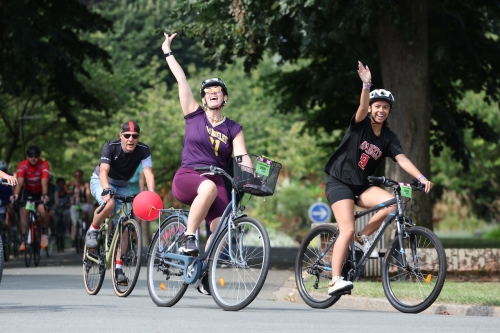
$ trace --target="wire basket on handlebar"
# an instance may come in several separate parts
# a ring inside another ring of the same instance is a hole
[[[233,165],[234,180],[237,184],[238,190],[256,196],[273,196],[277,181],[282,165],[281,164],[264,156],[259,156],[251,154],[247,154],[234,157],[235,161]]]

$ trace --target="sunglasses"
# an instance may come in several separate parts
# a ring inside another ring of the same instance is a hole
[[[209,87],[204,89],[204,92],[207,93],[216,93],[221,92],[222,89],[221,86],[216,86],[214,87]]]
[[[39,155],[27,155],[28,158],[38,158],[41,156]]]
[[[140,135],[138,134],[122,134],[125,139],[129,139],[132,136],[133,139],[138,139]]]

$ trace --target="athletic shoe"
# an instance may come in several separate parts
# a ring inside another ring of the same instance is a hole
[[[22,242],[20,246],[19,251],[25,251],[25,242]]]
[[[208,274],[206,274],[201,280],[197,288],[196,289],[202,294],[207,295],[211,295],[209,285],[208,278]]]
[[[120,268],[116,268],[115,270],[115,274],[116,282],[121,285],[127,285],[128,281],[128,280],[125,275],[122,269]]]
[[[355,234],[354,239],[354,246],[365,253],[370,247],[372,245],[369,239],[366,235],[361,235]],[[379,255],[375,248],[370,254],[370,258],[377,258],[380,256]]]
[[[199,254],[199,250],[196,243],[196,239],[195,235],[185,235],[183,239],[179,248],[179,252],[195,255]]]
[[[97,248],[98,244],[97,242],[98,230],[88,230],[86,234],[86,246],[89,248]]]
[[[328,295],[333,295],[340,292],[348,291],[353,289],[353,285],[351,281],[345,281],[344,282],[343,277],[335,277],[329,284]]]
[[[41,237],[41,248],[44,249],[47,247],[48,241],[48,236],[45,234],[44,233]]]

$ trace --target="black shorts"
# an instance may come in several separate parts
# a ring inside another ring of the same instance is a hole
[[[21,201],[25,201],[29,198],[27,197],[31,197],[31,200],[36,201],[37,201],[41,200],[42,194],[42,192],[32,192],[27,190],[23,188],[21,195],[20,194]]]
[[[325,188],[326,195],[330,205],[331,205],[338,201],[346,199],[351,199],[356,203],[360,195],[373,185],[371,184],[361,185],[357,185],[347,184],[335,178],[330,175],[326,183]]]

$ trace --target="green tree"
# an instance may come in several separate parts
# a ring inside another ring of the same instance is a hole
[[[28,135],[28,140],[32,137],[46,133],[54,127],[60,119],[66,120],[69,125],[76,127],[75,114],[81,107],[103,109],[102,101],[96,98],[81,81],[81,77],[90,77],[84,65],[86,60],[96,63],[102,63],[109,70],[108,56],[105,51],[82,38],[84,34],[98,31],[105,32],[110,28],[110,22],[99,15],[91,12],[83,5],[75,0],[2,0],[0,4],[0,114],[6,134],[0,140],[5,158],[8,162],[17,148],[22,148],[24,142],[19,145],[21,133],[21,118],[30,118],[35,113],[44,120],[37,129]]]
[[[296,63],[298,68],[290,71],[278,71],[265,79],[269,92],[279,99],[279,109],[283,112],[306,112],[309,127],[324,127],[327,131],[346,127],[350,117],[356,110],[360,83],[355,72],[357,59],[369,65],[373,73],[375,88],[383,87],[392,91],[396,98],[396,104],[390,118],[391,128],[398,134],[405,153],[428,176],[430,172],[430,145],[437,155],[445,145],[452,148],[454,158],[462,161],[467,169],[470,157],[470,150],[464,143],[464,128],[474,128],[474,135],[495,142],[499,136],[485,122],[459,107],[455,100],[467,91],[486,91],[485,99],[490,103],[500,98],[499,79],[495,73],[500,70],[499,45],[496,38],[500,33],[500,8],[497,1],[402,1],[375,1],[362,0],[346,3],[341,1],[323,0],[222,0],[216,1],[184,0],[179,3],[177,29],[184,31],[191,37],[200,39],[212,57],[222,63],[230,63],[239,57],[243,58],[246,70],[253,68],[261,61],[264,52],[269,51],[276,54],[281,64]],[[420,195],[412,206],[420,224],[432,228],[430,200]],[[402,181],[408,177],[393,163],[386,163],[385,175]],[[198,16],[197,23],[183,23],[182,18],[196,12]]]

